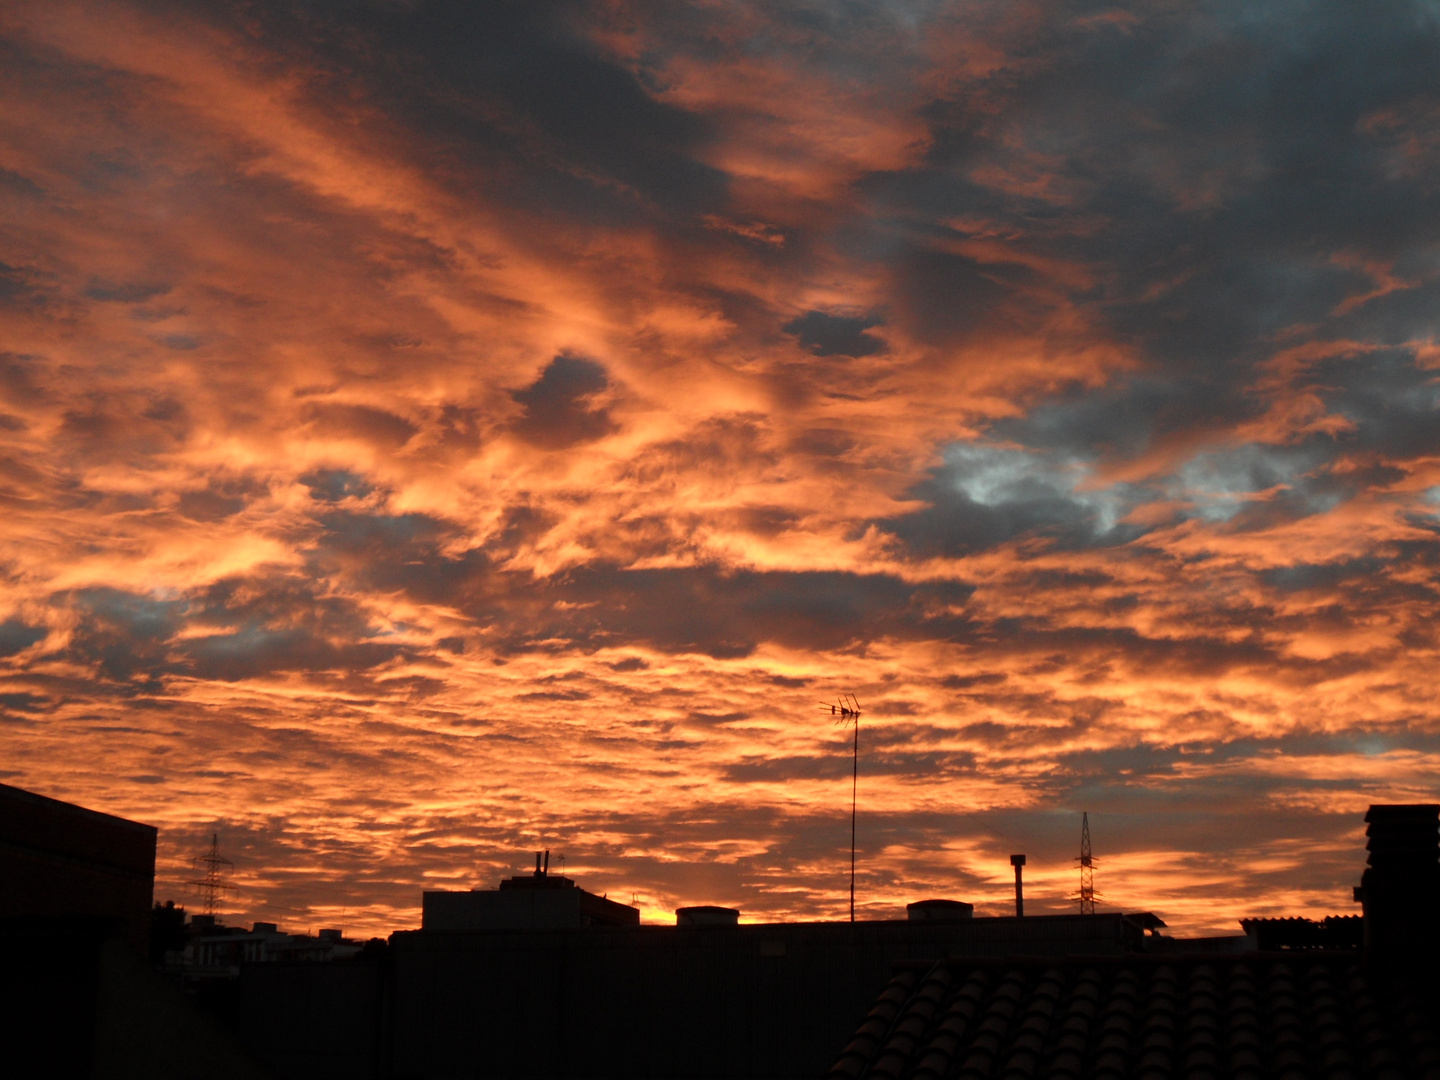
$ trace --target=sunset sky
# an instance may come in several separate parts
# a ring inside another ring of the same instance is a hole
[[[0,666],[0,781],[159,826],[158,898],[198,905],[184,884],[213,831],[237,868],[222,917],[369,935],[417,925],[421,889],[492,886],[548,847],[579,883],[668,923],[682,904],[735,905],[747,920],[846,917],[851,739],[819,706],[850,691],[861,703],[858,895],[861,918],[903,918],[905,902],[943,895],[1007,913],[1013,852],[1026,852],[1029,910],[1073,911],[1081,811],[1090,812],[1103,910],[1155,910],[1177,933],[1236,932],[1242,914],[1355,914],[1367,804],[1435,800],[1440,786],[1440,12],[1433,3],[754,2],[11,2],[0,11]]]

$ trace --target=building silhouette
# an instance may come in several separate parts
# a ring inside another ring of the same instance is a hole
[[[155,866],[157,831],[154,827],[0,784],[0,919],[79,917],[116,923],[120,933],[139,955],[148,951]]]
[[[0,1075],[98,1080],[185,1080],[198,1076],[222,1080],[274,1080],[236,1041],[232,1033],[169,983],[149,962],[151,924],[165,925],[179,908],[152,910],[156,828],[0,784]]]
[[[4,870],[0,949],[6,963],[0,1037],[14,1075],[434,1080],[474,1077],[900,1080],[1062,1080],[1165,1077],[1416,1078],[1440,1075],[1437,929],[1440,917],[1440,806],[1373,806],[1367,815],[1368,865],[1356,894],[1364,914],[1312,919],[1241,919],[1244,935],[1185,939],[1161,934],[1165,923],[1151,912],[976,917],[970,904],[947,898],[916,900],[903,920],[746,924],[736,909],[701,905],[678,909],[675,926],[640,926],[638,912],[550,871],[543,852],[534,871],[482,889],[424,894],[422,927],[362,947],[329,930],[316,936],[285,934],[272,922],[239,929],[172,907],[151,907],[155,832],[151,828],[9,788],[0,789],[0,868]],[[152,923],[158,930],[153,965],[136,946]],[[209,986],[224,1010],[198,1010]]]

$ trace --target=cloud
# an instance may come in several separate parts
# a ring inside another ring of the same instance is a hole
[[[838,917],[847,907],[849,743],[817,706],[843,692],[862,699],[862,904],[877,917],[934,893],[1003,905],[1010,850],[1032,851],[1037,903],[1064,910],[1080,810],[1090,809],[1111,897],[1191,930],[1227,930],[1262,897],[1286,915],[1345,911],[1367,802],[1433,798],[1437,587],[1436,306],[1436,21],[1417,5],[1155,8],[1102,17],[1060,5],[568,4],[228,5],[23,3],[5,29],[0,381],[0,497],[7,535],[0,570],[7,780],[161,826],[161,894],[181,887],[193,851],[218,830],[245,876],[234,914],[303,926],[346,910],[370,933],[410,924],[424,886],[490,884],[535,846],[566,851],[581,881],[642,894],[647,920],[689,901],[735,902],[755,917]]]
[[[167,645],[183,618],[184,604],[178,600],[160,600],[111,588],[101,587],[78,591],[70,600],[83,619],[72,635],[67,651],[106,679],[121,683],[141,682],[153,686],[171,667]]]
[[[388,449],[400,449],[417,433],[418,428],[408,420],[387,411],[366,406],[327,403],[310,406],[308,411],[314,422],[318,433],[322,436],[362,439]]]
[[[140,282],[121,283],[97,280],[91,283],[85,292],[86,296],[95,300],[125,303],[139,303],[147,301],[170,292],[172,286],[166,283]]]
[[[0,655],[7,656],[20,652],[46,637],[46,632],[44,628],[29,625],[13,617],[0,623]]]
[[[796,336],[800,345],[818,357],[837,355],[858,358],[881,352],[885,346],[883,342],[864,332],[881,324],[879,318],[872,317],[832,315],[821,311],[811,311],[790,321],[783,328],[786,333]]]
[[[351,497],[364,498],[373,490],[363,477],[342,469],[321,469],[299,477],[299,481],[309,489],[312,497],[318,501],[335,503]]]
[[[548,449],[562,449],[603,438],[617,429],[604,407],[590,409],[591,400],[611,386],[604,366],[590,360],[562,355],[551,360],[534,384],[512,395],[525,411],[515,425],[515,432],[528,443]]]
[[[1144,531],[1121,520],[1141,498],[1123,486],[1107,488],[1088,488],[1091,469],[1084,460],[1067,460],[1064,456],[993,444],[957,444],[947,451],[947,462],[911,492],[930,505],[883,523],[920,554],[963,554],[1024,537],[1043,537],[1064,547],[1127,543]]]

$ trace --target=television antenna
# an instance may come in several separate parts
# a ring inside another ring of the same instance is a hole
[[[850,881],[850,922],[855,923],[856,843],[856,814],[858,787],[858,740],[861,711],[857,701],[852,694],[843,694],[836,703],[824,703],[821,707],[828,710],[840,727],[853,725],[852,774],[851,854]]]
[[[1094,890],[1093,875],[1094,862],[1092,854],[1091,837],[1088,821],[1088,812],[1082,812],[1081,853],[1077,860],[1080,871],[1080,888],[1078,894],[1072,898],[1079,906],[1081,915],[1094,914],[1097,895]]]
[[[192,860],[192,869],[203,870],[203,875],[199,878],[186,883],[197,890],[203,900],[204,911],[205,915],[213,915],[217,901],[223,893],[233,891],[233,886],[229,880],[229,874],[234,865],[232,861],[220,855],[218,844],[218,833],[213,833],[211,844],[206,853]]]

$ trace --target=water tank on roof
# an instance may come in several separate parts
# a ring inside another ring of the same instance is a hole
[[[962,901],[947,899],[928,899],[907,904],[907,918],[911,921],[955,921],[973,918],[973,905]]]
[[[704,905],[679,908],[676,912],[676,926],[738,926],[739,910],[717,906]]]

